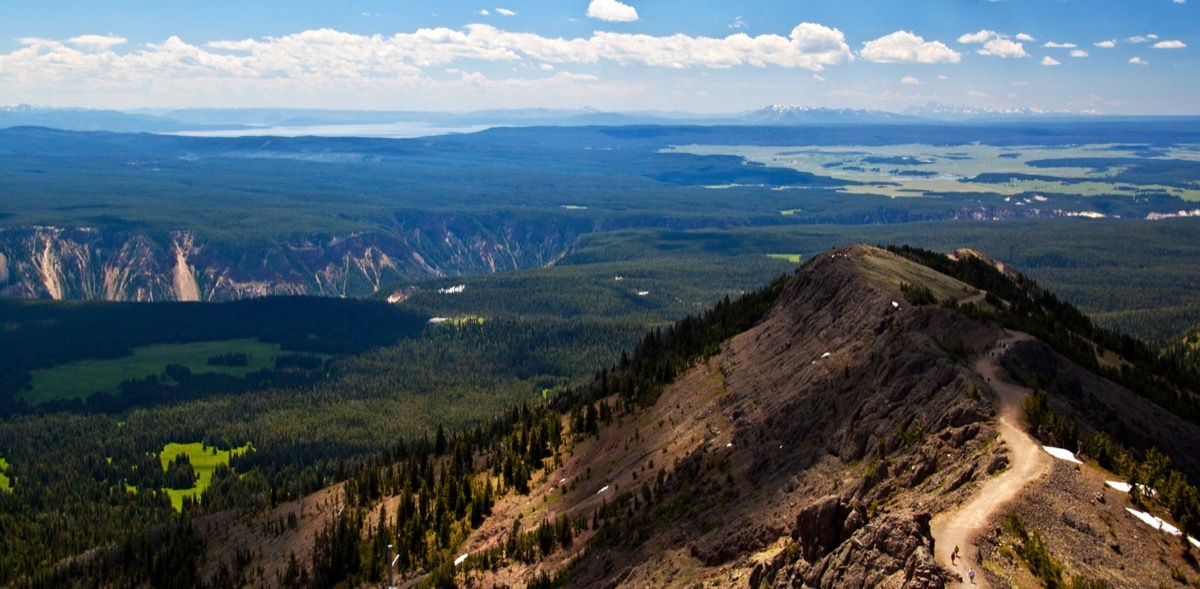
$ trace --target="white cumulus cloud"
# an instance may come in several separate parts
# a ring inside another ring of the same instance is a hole
[[[1056,66],[1060,65],[1060,62],[1056,60],[1049,56],[1045,56],[1041,61],[1041,65],[1046,66]]]
[[[1070,52],[1070,56],[1074,58],[1083,58],[1089,56],[1088,52],[1081,49],[1075,49]]]
[[[1073,43],[1068,43],[1047,42],[1043,46],[1047,48],[1068,48],[1072,49],[1077,47],[1077,45]]]
[[[1097,47],[1104,48],[1112,48],[1116,46],[1116,40],[1106,40],[1099,42],[1093,44]]]
[[[490,12],[486,9],[482,9],[478,11],[478,15],[486,16],[490,15]]]
[[[907,31],[898,31],[865,43],[860,55],[867,60],[878,63],[958,63],[961,59],[960,54],[938,41],[926,41],[921,37]]]
[[[127,39],[121,37],[89,34],[90,35],[83,35],[72,38],[67,41],[68,44],[85,49],[101,51],[105,51],[122,44],[126,43]]]
[[[1128,63],[1132,64],[1143,65],[1148,65],[1148,62],[1139,57],[1136,56],[1129,59]]]
[[[591,0],[586,15],[590,18],[612,22],[630,22],[640,20],[635,8],[631,6],[615,0]]]
[[[901,79],[901,83],[907,85],[921,85],[921,82],[916,78],[912,76],[906,76]]]
[[[1187,46],[1184,42],[1177,40],[1169,40],[1165,41],[1161,41],[1156,43],[1151,47],[1158,49],[1173,49],[1186,48]]]
[[[1020,33],[1016,35],[1016,39],[1025,42],[1032,42],[1037,40],[1033,37],[1025,33]]]
[[[974,33],[965,34],[959,37],[958,42],[964,44],[983,44],[982,48],[976,52],[981,55],[995,56],[1003,58],[1021,58],[1029,56],[1020,42],[1013,41],[1007,36],[991,30],[984,29]],[[1019,40],[1022,35],[1018,35]]]
[[[259,44],[256,40],[249,39],[238,41],[215,41],[206,43],[205,47],[216,49],[235,51],[250,51]]]
[[[1024,49],[1022,43],[1015,42],[1004,38],[997,38],[986,42],[983,48],[978,50],[978,54],[996,56],[1003,58],[1021,58],[1029,55]]]
[[[444,83],[426,74],[472,61],[538,64],[543,69],[608,62],[620,65],[662,68],[706,68],[759,67],[801,68],[814,72],[855,59],[840,30],[805,22],[785,36],[769,34],[755,36],[739,33],[723,38],[695,37],[686,35],[656,36],[597,32],[586,38],[549,38],[531,33],[516,33],[477,23],[461,29],[431,28],[390,35],[360,35],[328,29],[311,30],[280,37],[237,40],[217,40],[195,45],[176,37],[120,51],[91,51],[93,47],[114,46],[115,42],[59,41],[26,37],[15,51],[0,54],[0,87],[65,96],[101,86],[110,97],[146,97],[152,88],[155,100],[189,103],[203,96],[248,101],[262,95],[305,95],[311,100],[376,96]],[[459,81],[494,89],[499,82],[474,71]],[[586,73],[566,75],[558,71],[555,79],[581,81]]]
[[[503,16],[514,16],[517,14],[515,11],[505,8],[496,8],[497,13]]]
[[[958,42],[963,44],[978,43],[983,43],[989,40],[1000,36],[997,32],[985,29],[975,33],[964,34],[958,38]]]

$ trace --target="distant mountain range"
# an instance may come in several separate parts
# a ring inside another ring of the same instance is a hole
[[[914,106],[904,110],[905,114],[916,117],[940,119],[989,118],[1060,117],[1093,116],[1101,115],[1098,111],[1055,111],[1039,109],[1023,108],[992,109],[958,105],[951,105],[931,101],[922,106]]]
[[[1093,112],[1045,111],[1033,109],[989,109],[931,102],[899,113],[885,111],[773,105],[749,112],[714,114],[652,111],[619,113],[589,109],[501,109],[465,112],[377,111],[260,108],[242,109],[119,110],[50,108],[25,105],[0,107],[0,128],[19,126],[39,126],[69,130],[99,130],[121,132],[184,133],[231,135],[271,133],[283,129],[285,134],[331,134],[331,127],[396,125],[395,134],[409,136],[478,130],[482,127],[515,126],[729,125],[763,125],[770,126],[848,124],[908,124],[944,121],[1017,120],[1036,118],[1095,116]],[[386,128],[376,134],[388,135]]]

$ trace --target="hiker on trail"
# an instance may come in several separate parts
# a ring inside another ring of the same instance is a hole
[[[957,556],[957,552],[956,551],[951,553],[951,559],[952,565],[955,565],[955,560]]]
[[[968,576],[969,578],[971,583],[974,584],[975,575],[975,571],[972,567],[968,572]]]

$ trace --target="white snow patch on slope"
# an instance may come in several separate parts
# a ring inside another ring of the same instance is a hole
[[[1146,512],[1135,510],[1131,508],[1126,508],[1127,512],[1148,525],[1168,534],[1179,537],[1182,533],[1179,529],[1161,519]],[[1200,547],[1200,540],[1188,535],[1188,540],[1193,546]]]
[[[1046,446],[1042,448],[1048,453],[1056,458],[1079,464],[1083,463],[1075,457],[1074,453],[1066,449]]]

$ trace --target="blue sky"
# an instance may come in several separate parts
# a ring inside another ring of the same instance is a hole
[[[414,0],[73,1],[5,0],[0,6],[0,103],[108,108],[271,107],[437,110],[534,107],[738,112],[772,104],[899,111],[931,101],[979,107],[1103,112],[1111,114],[1200,114],[1200,79],[1195,56],[1198,0],[777,0],[740,2],[729,0],[507,0],[426,2]]]

